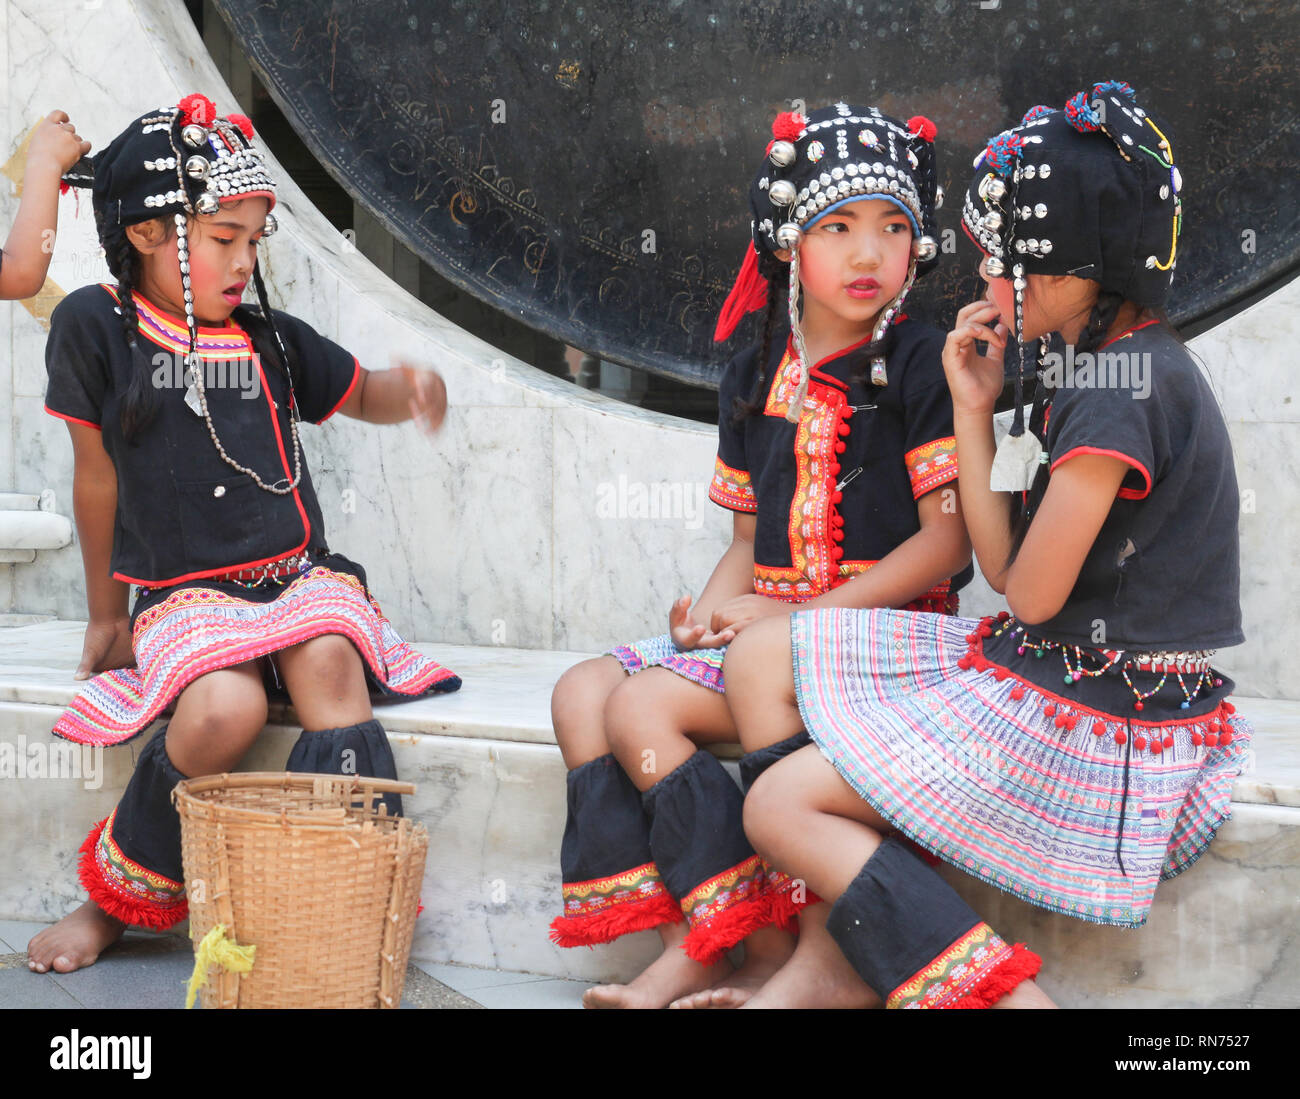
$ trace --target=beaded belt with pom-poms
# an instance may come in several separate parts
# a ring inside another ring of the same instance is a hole
[[[252,588],[269,581],[282,585],[309,570],[312,563],[310,553],[303,552],[269,562],[264,565],[236,570],[202,578],[209,582],[231,582],[246,588]],[[139,587],[139,595],[143,597],[148,596],[154,588],[174,586],[158,584],[151,587]]]
[[[1065,668],[1064,685],[1070,686],[1085,677],[1095,678],[1115,669],[1135,696],[1134,709],[1139,712],[1144,709],[1144,700],[1151,697],[1164,687],[1170,675],[1175,677],[1184,696],[1179,708],[1188,709],[1192,701],[1203,689],[1222,686],[1223,682],[1212,670],[1211,662],[1216,650],[1140,652],[1091,648],[1039,638],[1031,638],[1023,625],[1004,610],[979,627],[981,636],[1022,635],[1017,650],[1020,655],[1031,653],[1040,659],[1053,649],[1061,652]],[[1131,670],[1159,675],[1160,679],[1150,690],[1143,692],[1133,685],[1130,676]],[[1085,666],[1085,657],[1100,665],[1090,668]],[[1196,676],[1190,688],[1183,676]]]
[[[270,580],[282,583],[305,572],[312,562],[308,553],[301,553],[259,566],[237,570],[211,577],[212,581],[232,582],[249,588]]]

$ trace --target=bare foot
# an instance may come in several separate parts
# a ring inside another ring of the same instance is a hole
[[[830,906],[824,902],[804,908],[800,914],[800,933],[798,944],[790,958],[743,1006],[747,1008],[803,1008],[862,1009],[883,1007],[881,999],[855,972],[824,927]]]
[[[662,955],[628,985],[615,984],[598,986],[587,990],[583,996],[583,1006],[588,1009],[661,1009],[679,998],[711,987],[731,973],[732,967],[725,958],[711,966],[706,966],[690,958],[679,946],[687,934],[685,922],[661,927],[660,932],[665,946]]]
[[[107,914],[92,901],[86,901],[80,907],[53,926],[37,934],[28,944],[28,968],[39,973],[45,973],[51,968],[60,973],[68,973],[93,964],[103,950],[121,938],[127,925]]]
[[[744,940],[745,956],[743,964],[733,973],[727,975],[712,988],[676,1000],[669,1005],[672,1009],[734,1009],[742,1006],[789,960],[795,950],[795,937],[770,926],[752,934]]]

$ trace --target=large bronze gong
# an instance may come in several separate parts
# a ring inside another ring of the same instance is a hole
[[[811,108],[839,99],[876,104],[892,115],[926,114],[938,123],[941,182],[957,195],[984,140],[1040,101],[1054,106],[1094,79],[1125,78],[1167,120],[1185,183],[1185,228],[1170,309],[1177,323],[1206,323],[1294,273],[1300,258],[1300,122],[1297,109],[1300,10],[1292,0],[1228,0],[1210,5],[1174,0],[1072,5],[1033,0],[788,0],[508,2],[501,0],[216,0],[253,65],[305,142],[343,186],[416,253],[460,287],[550,335],[602,358],[712,385],[729,350],[711,343],[714,321],[743,254],[749,228],[743,192],[764,148],[773,115],[799,99]],[[975,291],[974,251],[960,235],[955,201],[940,212],[947,260],[914,294],[909,309],[943,321]],[[738,347],[754,330],[743,326],[731,342]]]

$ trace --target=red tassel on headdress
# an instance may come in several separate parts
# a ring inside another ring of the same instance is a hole
[[[927,117],[918,115],[911,118],[906,122],[909,132],[927,142],[932,143],[937,133],[937,125]]]
[[[758,257],[751,240],[741,268],[733,287],[721,310],[713,338],[715,342],[722,342],[729,338],[745,315],[766,306],[769,290],[768,282],[759,272]]]
[[[773,139],[767,145],[766,152],[770,153],[772,145],[777,141],[796,142],[807,125],[807,118],[799,112],[781,112],[776,117],[772,126]]]
[[[181,124],[186,125],[192,123],[206,126],[210,125],[216,117],[216,110],[215,105],[211,100],[199,93],[195,93],[182,98],[178,105],[181,111]]]
[[[227,121],[236,126],[242,133],[246,139],[251,141],[254,136],[254,128],[251,120],[241,114],[232,114],[227,117]]]

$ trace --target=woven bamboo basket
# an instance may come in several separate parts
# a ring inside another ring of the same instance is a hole
[[[182,823],[182,846],[192,940],[198,947],[218,924],[226,928],[212,937],[256,950],[251,969],[243,973],[212,963],[200,993],[203,1008],[396,1008],[400,1004],[429,840],[424,825],[388,815],[378,800],[385,793],[413,794],[413,784],[371,778],[283,773],[237,773],[185,780],[172,793]]]

